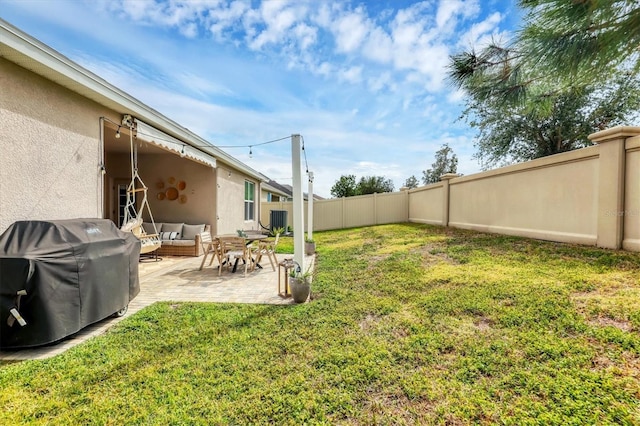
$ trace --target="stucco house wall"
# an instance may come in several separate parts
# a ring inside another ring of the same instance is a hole
[[[100,159],[100,134],[99,117],[110,113],[104,107],[22,68],[0,57],[0,153],[0,233],[12,223],[19,220],[101,217],[101,178],[98,166]]]
[[[259,182],[250,178],[234,169],[230,168],[225,165],[219,165],[216,171],[217,187],[217,221],[215,229],[215,233],[219,235],[226,234],[235,234],[237,229],[250,230],[258,230],[259,226],[258,222],[260,205],[259,196]],[[255,183],[254,203],[254,220],[250,221],[244,221],[244,187],[246,179]]]
[[[258,220],[244,221],[244,180],[248,179],[254,182],[256,190],[256,218],[259,217],[259,185],[268,178],[225,153],[179,124],[166,117],[45,45],[0,19],[0,180],[0,233],[17,220],[57,219],[103,217],[118,223],[117,185],[127,185],[131,178],[129,139],[131,128],[137,138],[139,174],[149,189],[148,198],[152,213],[156,222],[208,223],[214,232],[233,232],[237,229],[257,228]],[[178,188],[177,198],[173,200],[158,195],[163,192],[161,186]],[[225,168],[225,181],[218,182],[216,168],[219,161]]]

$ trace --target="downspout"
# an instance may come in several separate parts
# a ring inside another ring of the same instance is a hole
[[[104,201],[104,187],[106,171],[105,165],[104,146],[104,117],[99,117],[99,146],[98,169],[98,190],[97,192],[98,196],[97,205],[98,209],[98,213],[101,218],[105,218]]]

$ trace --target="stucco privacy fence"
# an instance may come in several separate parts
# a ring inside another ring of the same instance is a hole
[[[314,201],[313,228],[317,231],[365,226],[389,223],[416,222],[554,241],[591,245],[607,248],[640,251],[640,127],[621,126],[597,132],[589,136],[594,146],[542,158],[527,162],[467,176],[447,174],[438,183],[399,192]],[[261,223],[268,224],[270,210],[289,210],[288,218],[292,217],[290,202],[261,203]]]

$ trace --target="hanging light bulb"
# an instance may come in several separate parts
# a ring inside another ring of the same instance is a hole
[[[252,158],[252,148],[253,147],[249,146],[250,149],[249,154],[249,158]]]
[[[186,153],[185,152],[185,145],[183,145],[182,148],[180,155],[181,157],[185,157]]]
[[[118,126],[118,128],[115,136],[116,138],[120,138],[121,136],[120,131],[120,127],[122,126]]]

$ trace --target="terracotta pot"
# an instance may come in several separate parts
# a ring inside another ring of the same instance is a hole
[[[290,289],[293,300],[297,303],[302,303],[306,302],[309,297],[310,293],[310,282],[299,278],[289,277],[289,283]]]

